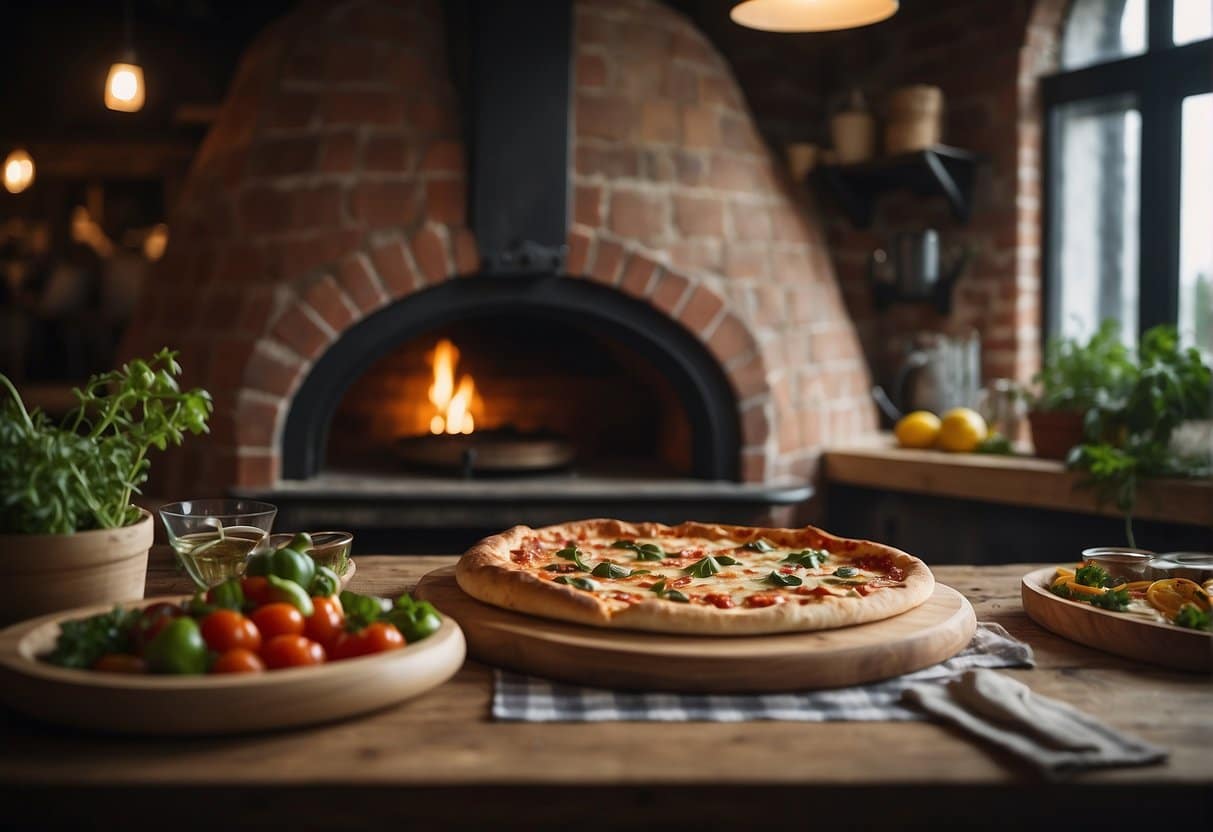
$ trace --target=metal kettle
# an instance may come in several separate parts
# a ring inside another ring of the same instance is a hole
[[[977,402],[981,376],[979,334],[974,330],[966,334],[951,336],[940,333],[920,333],[911,339],[910,346],[894,376],[892,398],[879,384],[872,389],[873,397],[883,414],[894,423],[906,413],[919,410],[941,413],[956,407],[973,407]]]

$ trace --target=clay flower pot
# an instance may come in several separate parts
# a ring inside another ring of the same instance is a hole
[[[131,525],[114,529],[101,529],[65,534],[0,534],[0,552],[5,553],[5,568],[0,574],[0,623],[10,623],[39,615],[81,606],[141,599],[144,593],[148,555],[154,536],[153,516],[140,508],[140,519]]]
[[[1082,443],[1084,436],[1084,411],[1066,410],[1056,411],[1030,411],[1028,417],[1036,456],[1049,459],[1064,460],[1072,447]]]

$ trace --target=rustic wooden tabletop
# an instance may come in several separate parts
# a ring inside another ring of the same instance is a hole
[[[828,819],[847,828],[892,821],[902,828],[970,818],[986,826],[1011,827],[1051,810],[1106,829],[1164,812],[1200,829],[1213,810],[1213,690],[1209,678],[1137,664],[1066,641],[1034,625],[1021,610],[1018,583],[1030,564],[986,567],[940,566],[935,575],[970,598],[981,621],[995,621],[1036,648],[1037,668],[1005,671],[1039,692],[1059,698],[1172,751],[1165,765],[1089,773],[1065,784],[1047,784],[1023,765],[952,730],[930,723],[660,723],[537,724],[495,723],[490,719],[491,670],[471,660],[448,684],[388,711],[336,724],[253,736],[170,740],[93,736],[40,724],[0,708],[0,825],[22,828],[109,819],[126,827],[163,823],[180,828],[268,824],[270,828],[367,828],[368,821],[437,822],[442,826],[521,828],[618,825],[680,827]],[[424,573],[455,561],[450,556],[359,557],[353,590],[391,596],[412,587]],[[165,551],[157,549],[149,571],[148,595],[186,590]],[[804,800],[822,801],[807,816]]]

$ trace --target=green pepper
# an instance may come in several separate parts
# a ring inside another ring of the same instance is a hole
[[[384,617],[401,631],[407,642],[411,643],[424,639],[438,630],[442,623],[438,612],[429,602],[423,601],[418,602],[406,594],[398,598],[393,609]]]
[[[206,594],[205,599],[206,604],[221,608],[239,611],[243,608],[245,599],[240,578],[233,577],[226,580],[222,583],[209,589]]]
[[[316,574],[309,588],[309,594],[314,597],[328,597],[337,595],[341,588],[340,578],[333,570],[327,567],[321,566],[316,568]]]
[[[166,674],[200,674],[206,672],[208,657],[207,648],[198,624],[192,617],[183,616],[174,619],[161,630],[148,645],[143,656],[152,672]]]
[[[294,582],[305,588],[309,587],[316,573],[316,563],[306,551],[311,545],[311,538],[305,533],[299,533],[287,545],[277,549],[257,552],[247,559],[245,574],[249,576],[261,576],[274,575]]]
[[[266,576],[269,586],[268,596],[271,601],[288,603],[296,607],[305,618],[310,617],[314,612],[314,606],[306,590],[296,582],[271,574]]]

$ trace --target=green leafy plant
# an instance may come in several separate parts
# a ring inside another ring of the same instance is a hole
[[[1122,393],[1132,381],[1135,369],[1130,351],[1119,340],[1119,322],[1112,320],[1104,322],[1086,344],[1074,338],[1052,339],[1047,346],[1042,369],[1032,380],[1038,391],[1030,400],[1031,408],[1038,411],[1084,411]]]
[[[79,405],[56,425],[41,411],[28,412],[12,381],[0,374],[0,395],[9,394],[0,406],[0,532],[65,534],[91,529],[120,527],[138,521],[139,515],[130,498],[148,478],[148,451],[181,444],[186,433],[204,433],[213,404],[204,390],[180,391],[176,378],[181,372],[174,353],[163,349],[147,361],[135,360],[115,371],[93,376],[83,388],[74,390]]]
[[[1139,358],[1126,382],[1098,397],[1087,411],[1084,422],[1085,441],[1071,450],[1066,462],[1071,468],[1087,472],[1083,484],[1093,488],[1101,503],[1113,503],[1125,517],[1126,536],[1131,547],[1136,545],[1132,521],[1142,479],[1153,477],[1207,477],[1213,475],[1210,457],[1182,458],[1170,450],[1171,434],[1187,419],[1208,419],[1213,409],[1213,383],[1210,370],[1195,348],[1182,349],[1175,327],[1159,325],[1143,334],[1138,353]]]

